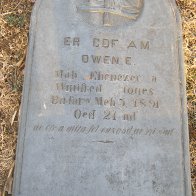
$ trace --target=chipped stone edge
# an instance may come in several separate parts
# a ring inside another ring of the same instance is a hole
[[[36,0],[32,13],[31,18],[30,30],[29,35],[30,38],[25,66],[25,75],[23,87],[23,93],[20,112],[19,123],[18,136],[17,143],[16,160],[14,176],[13,192],[13,196],[17,196],[21,195],[21,183],[23,160],[25,137],[27,127],[26,126],[28,110],[29,96],[31,89],[27,87],[30,86],[32,74],[31,73],[33,61],[35,42],[36,33],[37,17],[36,17],[40,7],[43,0]],[[176,42],[177,48],[177,62],[179,65],[179,82],[181,102],[181,108],[182,130],[182,142],[181,140],[183,152],[182,159],[182,163],[184,171],[184,196],[191,196],[191,183],[190,162],[189,141],[188,122],[187,110],[186,87],[186,82],[184,69],[184,63],[182,43],[182,26],[181,17],[175,0],[168,0],[174,15],[176,24],[177,44]],[[24,97],[28,97],[25,100]]]
[[[30,22],[29,40],[27,54],[25,65],[25,74],[23,88],[22,98],[20,111],[19,120],[18,136],[17,141],[16,159],[14,175],[13,192],[13,196],[17,196],[21,195],[21,191],[20,188],[21,188],[23,159],[24,149],[26,131],[29,127],[26,127],[28,110],[28,104],[30,96],[29,95],[31,91],[29,87],[31,83],[32,74],[31,73],[33,62],[34,51],[35,43],[36,32],[37,20],[37,15],[40,7],[43,0],[36,0],[33,9]]]
[[[174,15],[176,27],[176,49],[177,47],[176,62],[178,63],[179,67],[178,74],[179,72],[179,83],[181,103],[181,121],[182,119],[181,126],[181,130],[182,134],[181,143],[183,152],[182,157],[182,164],[184,180],[184,196],[191,196],[192,194],[191,182],[190,161],[189,139],[188,115],[187,106],[186,85],[186,78],[185,74],[184,57],[183,48],[182,27],[182,22],[180,12],[175,0],[167,0],[170,2],[172,10]]]

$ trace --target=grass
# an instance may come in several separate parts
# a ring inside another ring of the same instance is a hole
[[[9,192],[11,191],[10,185],[12,180],[11,174],[13,170],[14,163],[18,124],[18,116],[22,90],[23,79],[24,61],[26,53],[26,49],[28,42],[29,21],[33,3],[29,0],[0,0],[0,79],[0,194],[6,191]],[[185,65],[187,70],[186,74],[187,82],[187,93],[188,105],[187,105],[189,117],[190,143],[192,181],[193,189],[196,190],[196,132],[195,134],[196,126],[196,84],[195,85],[196,77],[196,66],[194,57],[196,56],[196,42],[195,37],[196,33],[195,29],[196,3],[194,0],[177,0],[182,17],[183,27],[183,43],[185,58]]]
[[[5,15],[5,20],[8,25],[11,26],[15,27],[18,28],[16,27],[22,28],[24,25],[25,20],[25,16],[21,15],[10,14],[6,16]]]

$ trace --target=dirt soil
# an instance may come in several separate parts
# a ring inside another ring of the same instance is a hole
[[[28,42],[28,35],[30,16],[34,0],[0,0],[0,195],[11,194],[12,176],[14,167],[17,136],[19,107],[20,107],[24,72],[24,63],[26,54],[26,50]],[[196,20],[196,0],[177,0],[178,5],[182,16],[183,28],[183,42],[185,58],[187,85],[187,94],[188,102],[187,106],[189,115],[190,148],[191,160],[191,170],[193,191],[196,191],[196,114],[196,65],[195,61],[196,51],[196,38],[195,40],[196,30],[195,26]]]

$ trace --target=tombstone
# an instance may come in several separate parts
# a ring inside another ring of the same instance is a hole
[[[81,0],[77,1],[55,0],[37,0],[34,8],[31,21],[30,40],[26,65],[25,78],[20,123],[14,185],[14,196],[129,196],[191,196],[190,181],[187,117],[181,36],[181,24],[179,14],[174,0]]]

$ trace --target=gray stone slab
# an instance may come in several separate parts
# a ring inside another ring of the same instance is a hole
[[[191,196],[190,181],[187,119],[184,72],[181,37],[181,24],[176,5],[174,0],[117,0],[113,1],[93,0],[89,1],[85,0],[38,0],[35,5],[31,21],[30,40],[26,67],[19,133],[14,188],[14,196]]]

